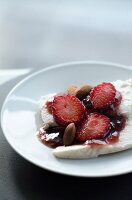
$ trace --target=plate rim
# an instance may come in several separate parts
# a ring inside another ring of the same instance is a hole
[[[33,77],[38,75],[43,72],[52,70],[53,69],[58,68],[62,68],[68,65],[72,65],[89,64],[97,64],[101,65],[114,66],[114,67],[126,69],[132,71],[132,68],[128,67],[130,66],[120,64],[118,63],[102,61],[84,60],[86,61],[74,61],[61,63],[53,65],[50,65],[46,67],[31,73],[17,83],[16,84],[7,94],[3,102],[1,109],[1,114],[0,112],[1,118],[1,120],[0,121],[3,134],[6,139],[8,143],[15,152],[23,158],[29,162],[37,166],[52,172],[65,175],[77,177],[92,178],[109,177],[116,176],[129,173],[132,172],[132,170],[130,170],[123,172],[115,172],[111,174],[107,175],[108,174],[99,175],[101,174],[96,175],[84,174],[72,174],[65,171],[64,173],[64,170],[62,171],[51,169],[45,166],[43,166],[40,164],[35,163],[35,162],[30,159],[26,157],[19,151],[15,148],[13,144],[12,145],[7,136],[7,135],[4,130],[4,126],[2,122],[3,117],[3,113],[7,102],[9,97],[18,87],[29,79],[33,78]]]

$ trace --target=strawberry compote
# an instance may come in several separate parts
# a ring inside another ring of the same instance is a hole
[[[104,133],[102,137],[95,139],[91,139],[84,141],[83,142],[78,140],[76,136],[72,144],[72,145],[77,144],[87,144],[92,146],[109,144],[113,144],[119,141],[120,132],[124,129],[126,121],[126,116],[118,112],[120,104],[122,100],[122,96],[120,92],[116,91],[115,97],[113,102],[103,108],[97,108],[95,109],[91,102],[90,97],[90,90],[82,99],[81,97],[80,101],[85,108],[86,109],[86,113],[90,114],[91,113],[99,113],[100,115],[104,115],[108,117],[110,121],[110,125],[108,130]],[[54,148],[56,148],[58,146],[62,146],[64,145],[63,138],[64,132],[66,127],[61,124],[58,124],[54,126],[50,126],[46,128],[41,128],[39,132],[38,137],[41,142],[49,147]],[[52,113],[52,102],[47,102],[47,108],[50,114]],[[77,125],[76,123],[76,127],[78,130],[78,128],[81,124],[83,120],[81,120]],[[85,118],[85,115],[82,117]]]

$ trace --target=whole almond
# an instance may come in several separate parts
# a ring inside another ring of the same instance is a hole
[[[80,99],[81,99],[87,95],[90,91],[92,88],[93,87],[87,84],[85,84],[77,88],[75,92],[75,96]]]
[[[77,86],[73,85],[69,85],[67,89],[68,94],[71,95],[75,95],[75,92],[77,88]]]
[[[72,144],[74,140],[76,131],[76,128],[74,123],[70,123],[66,128],[64,132],[63,139],[64,145],[67,146]]]

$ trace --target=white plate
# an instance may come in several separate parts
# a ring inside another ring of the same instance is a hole
[[[52,154],[52,149],[49,148],[43,145],[37,140],[36,133],[37,126],[36,119],[37,103],[41,96],[50,93],[58,92],[66,90],[67,86],[72,83],[79,85],[83,83],[89,83],[93,85],[103,81],[114,81],[118,79],[124,80],[132,77],[132,70],[127,67],[111,63],[81,61],[83,62],[74,62],[62,64],[50,67],[42,70],[29,76],[16,85],[9,94],[6,99],[3,106],[1,114],[1,123],[4,134],[6,138],[12,147],[22,156],[26,159],[35,164],[43,168],[56,172],[69,175],[87,177],[94,177],[109,176],[126,173],[132,171],[132,150],[122,152],[104,156],[98,158],[83,160],[69,160],[59,159],[55,158]]]

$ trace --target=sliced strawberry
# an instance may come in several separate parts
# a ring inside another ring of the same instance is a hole
[[[81,120],[86,110],[82,103],[81,102],[77,97],[69,95],[64,95],[66,96],[55,96],[53,102],[52,106],[53,111],[53,115],[56,122],[60,125],[65,126],[69,124],[70,123],[74,122],[76,124]]]
[[[103,82],[105,83],[102,83],[93,88],[93,89],[90,94],[90,100],[94,108],[97,109],[103,108],[111,104],[114,100],[116,94],[116,90],[114,86],[110,83],[109,83]]]
[[[103,115],[96,113],[91,113],[91,114],[86,116],[86,117],[79,127],[77,128],[76,137],[77,140],[81,141],[85,142],[84,141],[92,139],[99,139],[103,137],[105,133],[109,130],[110,126],[110,119],[104,115]]]

